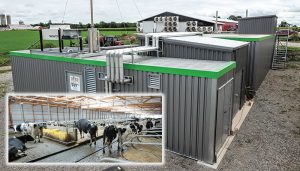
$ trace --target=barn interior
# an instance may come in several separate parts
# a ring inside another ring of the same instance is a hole
[[[9,102],[8,133],[8,137],[11,138],[24,135],[24,132],[15,131],[14,126],[24,123],[36,123],[43,126],[40,142],[36,142],[30,141],[26,143],[27,149],[25,152],[26,156],[20,157],[10,162],[19,163],[119,163],[162,163],[162,122],[162,96],[158,95],[146,95],[148,96],[136,95],[132,96],[128,95],[121,96],[113,95],[57,95],[59,96],[35,95],[26,96],[24,95],[12,95],[8,97]],[[122,136],[122,141],[120,145],[124,150],[118,150],[118,137],[112,141],[112,153],[109,153],[108,145],[103,143],[104,129],[112,124],[118,128],[126,128],[126,132]],[[80,119],[86,119],[97,126],[98,130],[96,134],[96,144],[89,146],[90,138],[90,134],[85,134],[82,139],[75,123]],[[143,126],[142,130],[136,133],[130,130],[129,124],[136,123]],[[151,121],[154,125],[150,128],[146,128],[147,121]],[[32,131],[26,134],[36,136]],[[102,152],[104,147],[106,153]]]

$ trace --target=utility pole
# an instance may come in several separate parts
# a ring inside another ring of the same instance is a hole
[[[246,19],[248,16],[248,9],[246,9]]]

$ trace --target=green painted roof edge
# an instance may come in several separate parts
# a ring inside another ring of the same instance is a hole
[[[93,65],[98,66],[106,66],[106,62],[102,61],[92,60],[83,60],[79,58],[66,57],[58,56],[45,55],[39,54],[32,54],[19,52],[15,51],[11,51],[10,54],[10,56],[15,56],[31,58],[37,59],[41,59],[54,61],[67,62],[79,64]]]
[[[216,79],[222,76],[226,73],[236,68],[236,62],[232,61],[230,61],[227,66],[222,69],[218,71],[202,71],[190,69],[173,68],[169,67],[151,66],[135,64],[126,64],[125,62],[124,67],[125,69],[129,69],[142,71],[151,72],[155,72],[167,74],[173,74],[187,76],[204,77],[209,78]]]
[[[173,74],[187,76],[204,77],[214,79],[216,79],[222,76],[226,73],[236,68],[236,62],[232,61],[230,61],[227,66],[218,71],[205,71],[189,69],[173,68],[170,67],[152,66],[138,64],[134,64],[124,63],[124,69],[129,69],[142,71],[151,72],[156,72],[168,74]],[[81,64],[85,64],[99,66],[106,66],[106,62],[104,61],[86,60],[78,58],[62,57],[46,55],[34,54],[23,53],[23,52],[12,51],[11,53],[10,51],[10,56],[22,57],[38,59],[55,61],[66,62]]]
[[[260,42],[265,40],[268,39],[275,37],[275,35],[269,35],[262,37],[258,38],[254,38],[240,37],[216,37],[214,38],[218,38],[230,40],[234,40],[248,42]]]

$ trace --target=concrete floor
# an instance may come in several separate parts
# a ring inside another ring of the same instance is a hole
[[[300,165],[300,100],[300,62],[288,62],[294,67],[281,71],[270,70],[265,80],[259,89],[252,108],[241,128],[234,140],[217,170],[234,170],[238,171],[243,170],[284,170],[299,171]],[[166,164],[159,166],[123,166],[127,170],[139,171],[143,170],[147,171],[162,170],[213,170],[199,165],[194,161],[174,154],[167,151],[165,157]],[[98,171],[108,167],[109,166],[101,166],[86,165],[82,166],[51,166],[48,170],[55,171],[61,170],[68,171],[79,171],[83,170]],[[28,166],[5,166],[5,160],[0,160],[2,170],[9,171],[21,170],[40,171],[45,171],[45,166],[36,166],[32,167]],[[0,124],[3,125],[4,118],[3,97],[0,100]],[[4,141],[0,141],[0,155],[4,156]],[[4,125],[0,129],[0,138],[4,140]]]

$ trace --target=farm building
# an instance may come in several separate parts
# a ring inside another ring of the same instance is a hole
[[[150,33],[169,32],[206,32],[210,33],[214,31],[215,22],[211,19],[198,17],[191,17],[174,13],[170,12],[165,12],[146,18],[137,22],[137,31],[141,33]],[[218,28],[222,29],[224,24],[225,23],[219,22],[218,24]]]
[[[71,95],[67,96],[61,95],[54,96],[38,95],[12,95],[8,97],[9,103],[9,115],[8,119],[11,126],[9,130],[9,162],[16,163],[36,162],[43,163],[78,163],[82,162],[101,163],[113,162],[144,163],[162,163],[162,96],[132,96],[128,95],[124,96],[102,95],[93,96],[79,95]],[[15,137],[22,137],[20,134],[26,135],[31,135],[35,142],[29,141],[24,144],[29,148],[24,150],[25,156],[20,153],[14,153],[13,146],[18,148]],[[107,143],[111,143],[111,147],[107,147]],[[113,134],[115,138],[110,139]],[[119,147],[124,150],[120,152]],[[86,147],[89,142],[90,147]],[[138,129],[135,129],[136,124]]]
[[[219,153],[222,149],[232,130],[232,123],[237,113],[243,106],[247,95],[258,87],[270,68],[274,47],[274,36],[270,33],[266,35],[236,34],[232,35],[214,34],[207,35],[202,32],[173,32],[169,33],[162,32],[158,33],[145,33],[138,36],[141,42],[139,47],[111,47],[89,53],[84,49],[68,51],[73,48],[66,47],[62,50],[57,48],[28,50],[11,52],[14,87],[16,92],[44,92],[111,93],[140,93],[164,93],[166,101],[166,148],[171,151],[198,161],[214,164],[221,160]],[[156,15],[144,21],[153,23]],[[185,16],[179,16],[177,22],[184,21]]]

